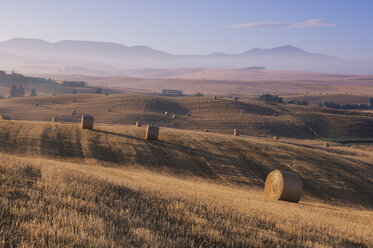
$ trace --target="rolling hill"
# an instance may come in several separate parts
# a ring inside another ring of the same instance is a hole
[[[236,101],[230,98],[223,98],[215,100],[210,97],[164,97],[148,95],[115,95],[77,94],[75,95],[63,95],[17,98],[0,100],[0,113],[8,116],[12,119],[17,120],[50,121],[53,116],[64,122],[79,122],[81,114],[89,114],[95,117],[96,122],[106,124],[126,124],[133,125],[138,121],[142,124],[150,124],[181,129],[198,130],[231,134],[234,128],[238,128],[241,134],[268,137],[275,135],[282,137],[305,138],[331,137],[364,138],[373,138],[373,115],[368,112],[336,110],[318,107],[280,104],[269,104],[247,98],[243,98]],[[74,109],[77,115],[71,115]],[[165,112],[170,113],[166,117]]]

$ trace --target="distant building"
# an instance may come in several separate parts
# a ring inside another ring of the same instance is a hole
[[[169,96],[180,96],[182,95],[182,91],[180,90],[175,90],[163,89],[162,91],[162,95]]]
[[[62,86],[67,87],[78,87],[82,88],[83,87],[87,87],[87,82],[85,81],[63,81],[62,84]]]

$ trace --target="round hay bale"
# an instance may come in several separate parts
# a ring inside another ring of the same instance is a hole
[[[216,100],[217,98],[217,96],[213,96],[213,99]]]
[[[83,115],[81,121],[81,128],[84,129],[93,129],[94,119],[94,117],[86,115]]]
[[[234,129],[233,132],[234,137],[235,136],[239,136],[239,132],[238,129]]]
[[[301,197],[303,189],[303,183],[301,178],[298,174],[291,172],[286,172],[278,170],[275,170],[268,174],[265,184],[264,193],[267,198],[298,203]]]
[[[164,114],[166,117],[168,114],[167,110]]]
[[[148,125],[146,131],[145,139],[150,140],[156,140],[154,141],[158,140],[159,128],[158,126],[154,126]]]

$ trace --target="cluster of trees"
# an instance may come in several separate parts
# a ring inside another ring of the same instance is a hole
[[[279,97],[276,95],[266,94],[260,95],[258,99],[264,101],[268,103],[270,102],[274,102],[281,103],[283,102],[283,98]]]
[[[193,95],[199,97],[205,96],[204,95],[204,94],[199,92],[198,92]]]
[[[332,102],[329,102],[319,103],[319,106],[324,106],[329,108],[340,109],[356,109],[361,110],[368,109],[372,108],[372,104],[370,107],[368,104],[337,104],[331,101]]]
[[[10,91],[10,97],[23,97],[25,94],[25,92],[22,86],[18,86],[18,88],[16,85],[12,85]],[[30,95],[31,96],[37,96],[37,94],[35,88],[32,88]]]

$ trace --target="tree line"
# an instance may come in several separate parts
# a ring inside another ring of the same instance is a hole
[[[10,91],[10,97],[14,98],[15,97],[23,97],[25,94],[25,92],[22,86],[21,85],[17,87],[16,85],[12,85]],[[31,91],[30,96],[37,96],[37,94],[35,88],[32,88]]]

